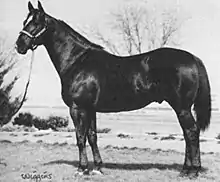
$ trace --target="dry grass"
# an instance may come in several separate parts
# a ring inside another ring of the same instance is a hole
[[[97,131],[97,133],[105,133],[106,134],[110,132],[112,130],[109,128],[98,128]]]
[[[160,140],[175,140],[176,138],[172,135],[168,135],[170,136],[162,137],[161,138]]]
[[[120,138],[132,139],[134,137],[129,136],[131,135],[121,133],[116,136]]]
[[[136,182],[140,181],[147,182],[145,181],[156,182],[171,182],[182,181],[187,182],[191,180],[185,178],[179,178],[178,175],[181,169],[184,156],[184,154],[172,150],[164,151],[160,149],[158,150],[152,150],[148,148],[144,149],[123,147],[123,148],[109,146],[102,148],[100,148],[104,163],[103,176],[93,176],[75,177],[74,174],[77,168],[78,160],[78,150],[76,146],[65,143],[60,144],[56,143],[52,144],[47,144],[42,142],[34,143],[26,141],[14,143],[3,141],[0,144],[1,155],[0,162],[0,181],[5,182],[9,181],[12,182],[20,182],[31,181],[22,179],[21,174],[33,174],[37,175],[42,174],[52,175],[52,179],[42,179],[42,182],[59,182],[64,181],[68,182],[77,181],[101,181],[105,182],[112,181],[129,181]],[[200,176],[196,181],[202,182],[213,181],[220,181],[220,153],[213,154],[202,154],[203,171]],[[92,159],[91,152],[92,151],[88,150],[88,156],[90,160]],[[94,164],[90,161],[90,169]]]

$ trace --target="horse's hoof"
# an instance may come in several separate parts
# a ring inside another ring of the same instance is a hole
[[[179,175],[179,177],[186,177],[190,179],[194,179],[198,177],[200,170],[200,168],[186,168],[182,169],[182,170]]]
[[[97,170],[93,169],[91,172],[91,175],[103,175],[103,172],[101,170]]]
[[[198,177],[198,173],[189,173],[188,176],[189,179],[196,179]]]
[[[74,176],[78,177],[77,176],[89,175],[89,171],[90,170],[86,169],[83,171],[79,171],[81,170],[76,171]]]
[[[179,175],[177,176],[182,177],[187,177],[190,169],[191,168],[187,166],[183,166],[182,170],[181,170]]]
[[[190,171],[189,169],[188,177],[191,179],[194,179],[198,177],[200,172],[201,172],[201,166],[197,167],[192,167]]]
[[[179,174],[178,176],[181,177],[187,177],[188,175],[188,170],[182,170]]]
[[[188,178],[190,179],[194,179],[198,177],[199,175],[199,170],[190,170],[188,174]]]

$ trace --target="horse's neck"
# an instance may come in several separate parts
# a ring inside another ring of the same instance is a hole
[[[54,29],[53,31],[49,31],[45,37],[45,42],[44,44],[53,63],[57,71],[60,76],[64,74],[67,69],[78,59],[79,59],[83,52],[85,52],[85,48],[79,44],[77,44],[77,43],[73,36],[68,32],[60,27],[58,23],[53,22]]]

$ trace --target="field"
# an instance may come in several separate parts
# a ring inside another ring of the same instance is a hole
[[[184,156],[184,150],[185,144],[181,132],[180,127],[173,113],[169,111],[150,111],[145,122],[142,114],[132,114],[128,115],[124,113],[120,115],[99,115],[98,122],[99,128],[110,129],[110,132],[98,133],[98,140],[102,157],[104,162],[103,171],[104,175],[100,176],[85,176],[81,177],[73,175],[77,171],[78,154],[78,150],[75,144],[75,132],[55,132],[51,131],[23,132],[14,131],[12,132],[0,132],[0,182],[23,182],[28,181],[57,182],[64,181],[68,182],[77,181],[129,181],[133,182],[140,181],[147,181],[151,182],[160,181],[166,182],[187,181],[211,181],[220,182],[220,140],[216,138],[219,132],[219,113],[214,113],[212,119],[212,124],[207,132],[203,133],[201,139],[202,162],[203,168],[201,173],[198,179],[192,180],[185,178],[179,178],[178,175],[182,167]],[[93,167],[91,150],[88,146],[87,150],[91,168]],[[29,179],[27,178],[36,175],[44,175],[42,179]]]

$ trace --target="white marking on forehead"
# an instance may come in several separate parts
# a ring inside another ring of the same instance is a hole
[[[25,26],[28,25],[29,22],[32,21],[33,17],[33,15],[30,15],[26,21],[25,24]]]

